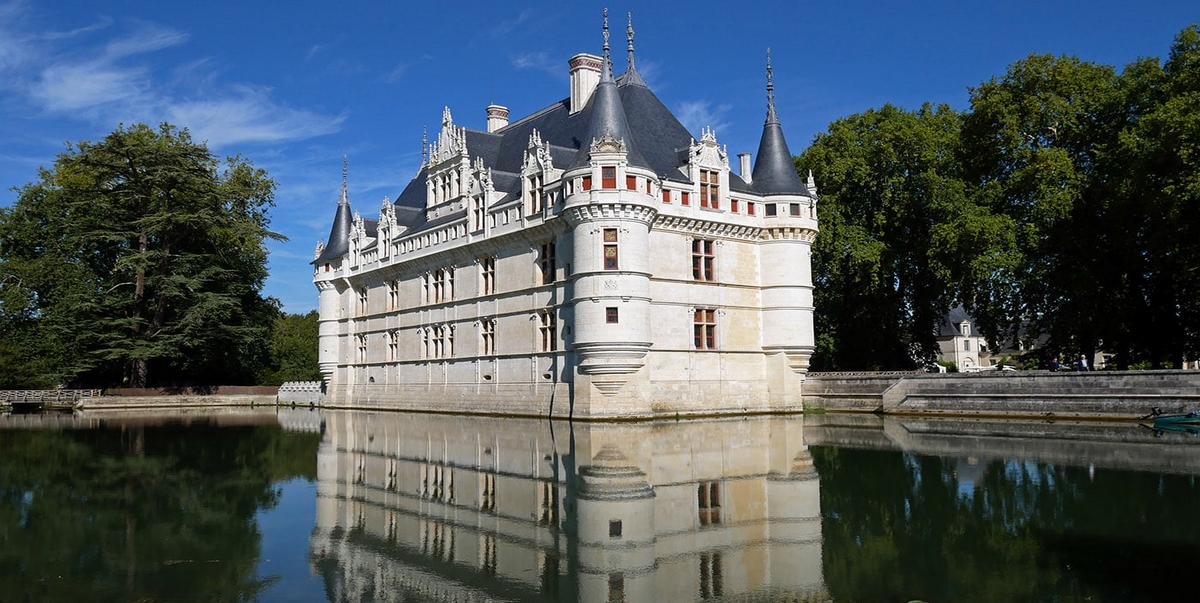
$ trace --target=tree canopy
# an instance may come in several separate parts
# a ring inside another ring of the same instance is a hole
[[[274,204],[274,181],[239,155],[220,162],[204,144],[193,142],[188,132],[165,123],[156,129],[141,124],[118,128],[100,141],[69,145],[49,169],[40,169],[38,181],[20,187],[15,205],[0,210],[0,356],[20,356],[24,386],[74,383],[95,387],[121,384],[132,386],[252,382],[257,360],[267,354],[267,334],[278,313],[278,303],[260,294],[267,273],[265,240],[284,238],[268,229],[268,211]]]
[[[943,106],[910,112],[887,106],[837,120],[797,160],[798,169],[813,172],[822,189],[821,233],[814,248],[818,342],[814,369],[908,368],[929,360],[935,351],[932,339],[941,317],[958,304],[974,315],[993,349],[1036,343],[1042,354],[1109,352],[1117,365],[1177,366],[1200,355],[1200,74],[1200,27],[1192,25],[1177,35],[1167,60],[1142,59],[1121,70],[1067,56],[1032,55],[1011,65],[1005,74],[970,90],[970,109],[962,114]]]

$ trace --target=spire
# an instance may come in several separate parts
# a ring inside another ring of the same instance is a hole
[[[602,75],[602,82],[606,74],[611,80],[611,64],[609,39],[608,10],[606,6],[603,10],[603,53],[604,65]]]
[[[635,72],[634,46],[633,42],[634,38],[634,31],[632,25],[632,13],[630,12],[626,14],[628,19],[627,32],[628,47],[627,50],[628,55],[627,62],[627,72]]]
[[[762,136],[756,157],[751,180],[753,187],[764,195],[809,195],[808,191],[797,173],[776,112],[774,96],[773,75],[770,59],[770,49],[767,51],[767,94],[768,108]]]
[[[627,70],[621,79],[621,85],[634,84],[646,86],[645,83],[637,72],[635,67],[634,46],[633,42],[634,38],[634,30],[632,24],[632,13],[627,13],[628,23],[626,32],[628,42],[627,51],[628,55],[627,62]]]
[[[321,253],[312,263],[317,264],[324,263],[345,256],[349,250],[349,240],[353,217],[348,198],[348,156],[344,155],[341,188],[339,200],[330,234]]]
[[[349,205],[347,184],[348,178],[348,155],[344,154],[343,159],[343,165],[341,189],[339,205]]]
[[[768,46],[767,51],[766,69],[767,83],[768,110],[766,119],[766,123],[779,123],[775,108],[773,78],[773,73],[771,63],[771,56],[770,49]]]
[[[427,134],[427,127],[423,126],[422,137],[422,144],[421,148],[422,156],[422,167],[423,167],[429,164],[430,155],[429,150],[429,146]]]
[[[612,75],[610,55],[607,10],[605,8],[603,32],[604,39],[603,52],[603,62],[600,81],[588,104],[582,111],[588,115],[589,123],[588,136],[582,142],[579,150],[568,169],[586,165],[590,160],[593,148],[601,143],[616,145],[624,149],[629,164],[641,167],[650,167],[633,145],[633,141],[619,92]]]

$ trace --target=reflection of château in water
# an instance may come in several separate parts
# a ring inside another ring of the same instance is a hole
[[[818,479],[797,418],[676,423],[578,424],[532,420],[359,413],[326,413],[324,438],[318,456],[317,524],[311,539],[312,561],[325,578],[329,601],[681,601],[714,599],[728,601],[812,601],[828,599],[823,583]]]

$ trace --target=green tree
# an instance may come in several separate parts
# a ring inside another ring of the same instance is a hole
[[[139,388],[150,384],[244,382],[253,379],[253,359],[263,358],[266,332],[278,311],[278,303],[260,295],[266,271],[265,239],[284,239],[268,229],[268,209],[273,205],[274,181],[240,156],[221,162],[202,144],[193,142],[187,132],[164,123],[156,130],[145,125],[118,128],[99,142],[80,142],[58,156],[52,169],[41,169],[38,181],[19,188],[17,203],[0,211],[0,327],[39,360],[40,379],[100,386],[122,383]]]
[[[959,298],[965,282],[984,281],[1011,266],[1013,245],[1009,220],[971,202],[959,175],[958,150],[962,115],[946,106],[925,106],[914,112],[889,105],[837,120],[796,161],[802,171],[812,170],[821,187],[821,231],[813,250],[817,331],[820,335],[814,369],[902,369],[930,361],[937,353],[935,334],[943,318]]]
[[[1123,233],[1130,242],[1118,276],[1123,306],[1121,330],[1105,340],[1105,347],[1117,352],[1119,360],[1180,367],[1184,359],[1200,357],[1200,209],[1200,27],[1193,25],[1177,35],[1167,61],[1160,66],[1157,60],[1145,60],[1128,67],[1121,77],[1130,117],[1112,154],[1112,169],[1120,170],[1119,189],[1113,196],[1122,211],[1113,222],[1112,231]]]
[[[259,383],[266,385],[278,385],[288,381],[318,381],[322,379],[318,363],[318,314],[315,310],[304,314],[280,314],[274,322],[270,344],[270,364],[260,376]]]
[[[990,341],[1015,341],[1023,332],[1027,337],[1050,336],[1050,347],[1093,353],[1110,316],[1105,306],[1113,301],[1098,293],[1113,289],[1114,261],[1109,252],[1123,241],[1108,239],[1112,182],[1101,168],[1125,116],[1116,72],[1112,67],[1084,62],[1070,56],[1033,55],[1012,65],[1003,77],[995,78],[971,90],[971,110],[964,122],[962,155],[965,174],[977,203],[1011,219],[1020,256],[1014,271],[1001,275],[1003,286],[973,289],[967,303]]]

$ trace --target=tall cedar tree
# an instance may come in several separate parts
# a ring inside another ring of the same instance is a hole
[[[40,373],[40,381],[92,386],[199,385],[251,381],[254,365],[264,358],[268,331],[278,312],[278,303],[261,295],[268,260],[264,240],[285,238],[268,230],[268,209],[273,206],[275,182],[240,156],[227,158],[223,165],[204,144],[192,142],[188,132],[163,123],[157,130],[142,124],[118,128],[99,142],[80,142],[58,156],[52,169],[40,169],[40,180],[20,188],[17,203],[0,211],[0,317],[6,338],[29,350]]]

